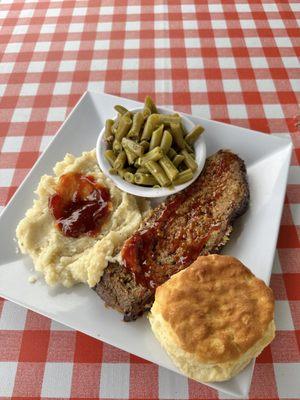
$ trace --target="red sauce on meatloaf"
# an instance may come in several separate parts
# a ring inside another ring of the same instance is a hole
[[[65,236],[77,238],[84,234],[91,236],[97,235],[100,231],[102,226],[111,210],[110,194],[108,189],[96,182],[93,176],[88,176],[78,173],[71,172],[60,176],[55,195],[50,196],[48,205],[56,221],[56,226]]]
[[[201,176],[186,190],[167,200],[166,204],[160,209],[159,214],[149,219],[144,226],[126,241],[121,252],[122,257],[125,267],[134,273],[136,281],[146,287],[154,289],[175,273],[190,265],[200,254],[205,254],[205,246],[213,234],[220,234],[222,217],[222,211],[216,210],[215,204],[222,203],[222,196],[231,164],[234,156],[229,152],[219,163],[210,162],[207,166],[205,186]],[[205,192],[198,190],[202,184],[207,188]]]

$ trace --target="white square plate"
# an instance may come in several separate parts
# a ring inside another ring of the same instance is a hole
[[[113,108],[114,104],[121,104],[130,109],[141,105],[137,102],[105,94],[87,92],[82,97],[46,150],[35,165],[0,217],[0,296],[103,341],[174,371],[178,371],[153,336],[146,316],[132,323],[124,323],[120,314],[104,307],[103,301],[90,289],[83,285],[78,285],[71,289],[60,288],[50,289],[41,279],[35,284],[28,283],[28,279],[31,274],[32,263],[30,259],[16,252],[15,230],[19,221],[33,202],[33,192],[43,174],[52,174],[52,168],[56,162],[62,160],[67,152],[77,155],[94,147],[99,133],[105,120],[114,114]],[[231,240],[223,251],[240,259],[260,278],[269,284],[285,192],[292,146],[290,140],[266,135],[249,130],[191,116],[193,122],[204,125],[208,156],[222,148],[232,149],[244,159],[247,167],[251,198],[249,211],[237,221]],[[229,382],[212,384],[209,386],[233,396],[247,396],[251,380],[254,362],[244,370]]]

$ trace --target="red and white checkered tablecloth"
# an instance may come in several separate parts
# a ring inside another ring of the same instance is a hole
[[[34,0],[0,0],[0,204],[3,208],[84,91],[90,89],[142,100],[146,94],[151,94],[158,104],[172,106],[178,110],[273,134],[287,133],[291,135],[294,145],[288,185],[271,284],[275,294],[277,337],[257,360],[249,399],[300,399],[300,134],[296,127],[298,110],[296,94],[300,92],[300,71],[297,57],[300,53],[300,33],[297,20],[300,16],[300,1],[272,0],[231,1],[147,0],[77,0],[56,1]],[[0,299],[0,399],[62,399],[208,399],[227,398],[221,393],[65,327],[37,314]]]

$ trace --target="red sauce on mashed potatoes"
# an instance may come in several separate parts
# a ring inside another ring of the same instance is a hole
[[[78,173],[71,172],[61,176],[56,189],[56,193],[49,198],[49,207],[56,221],[56,226],[65,236],[77,238],[84,234],[91,236],[97,235],[111,210],[110,194],[108,189],[96,182],[93,176],[88,176]]]

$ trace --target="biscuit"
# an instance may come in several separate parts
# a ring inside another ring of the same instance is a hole
[[[216,255],[201,256],[186,269],[174,275],[166,282],[157,288],[154,303],[149,314],[150,323],[154,334],[175,364],[182,372],[193,379],[204,382],[221,381],[228,380],[239,372],[273,340],[275,332],[274,317],[274,300],[272,290],[261,280],[257,278],[238,260],[230,256]]]

